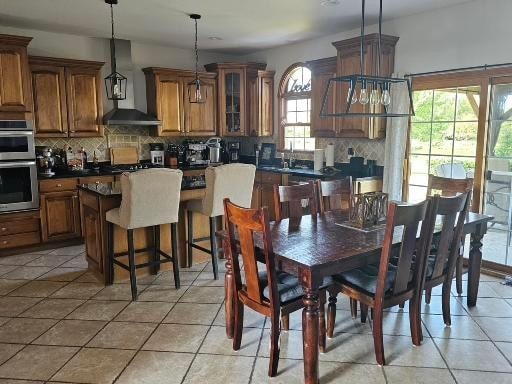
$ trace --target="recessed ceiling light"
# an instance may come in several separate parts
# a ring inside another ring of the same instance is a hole
[[[320,2],[322,6],[326,6],[327,7],[339,5],[342,2],[339,0],[321,0]]]
[[[220,40],[224,40],[220,37],[214,36],[209,36],[208,39],[211,40],[217,41]]]

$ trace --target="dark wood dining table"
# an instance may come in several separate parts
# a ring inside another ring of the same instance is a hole
[[[320,383],[318,366],[319,356],[318,340],[319,336],[318,318],[319,302],[319,287],[325,277],[366,265],[372,262],[378,262],[384,237],[384,226],[371,231],[363,231],[338,224],[346,221],[346,215],[340,212],[329,212],[323,215],[313,216],[307,215],[298,220],[287,219],[277,222],[271,222],[270,227],[274,253],[278,260],[281,269],[298,277],[302,285],[304,293],[303,301],[304,305],[302,316],[304,371],[304,383],[309,384],[316,384]],[[464,226],[464,234],[470,234],[471,238],[469,253],[467,303],[470,307],[476,305],[482,256],[481,250],[483,237],[487,230],[487,224],[493,217],[474,213],[469,213]],[[233,337],[234,314],[232,297],[234,290],[234,280],[230,261],[227,259],[225,280],[226,308],[226,332],[229,338]],[[397,233],[393,242],[398,246],[402,237]],[[262,245],[261,240],[255,238],[256,247]]]

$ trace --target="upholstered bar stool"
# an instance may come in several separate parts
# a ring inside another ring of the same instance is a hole
[[[215,233],[217,229],[217,218],[224,215],[223,199],[229,198],[231,202],[245,208],[250,208],[256,168],[254,165],[236,163],[213,167],[208,167],[205,172],[206,191],[203,199],[191,200],[187,205],[188,237],[187,245],[188,255],[188,265],[192,265],[192,253],[194,248],[202,251],[211,255],[213,269],[214,279],[218,279],[218,264],[217,259],[218,247]],[[203,247],[195,243],[193,232],[193,213],[199,213],[209,217],[209,222],[210,232],[209,236],[210,244],[210,250]]]
[[[114,264],[119,266],[129,271],[132,297],[133,301],[137,299],[136,269],[149,266],[154,274],[162,263],[172,262],[176,289],[180,288],[177,230],[178,215],[182,177],[183,173],[179,170],[163,169],[149,169],[135,172],[130,174],[126,173],[121,176],[122,201],[120,207],[111,210],[106,213],[106,219],[108,223],[108,237],[110,264],[110,272],[113,281],[114,273]],[[134,229],[153,227],[153,248],[134,250]],[[127,231],[128,253],[114,253],[114,224]],[[168,255],[160,249],[160,227],[164,224],[171,224],[172,250],[172,255]],[[153,256],[149,262],[135,265],[135,253],[150,251]],[[117,258],[128,255],[128,265],[121,262]]]

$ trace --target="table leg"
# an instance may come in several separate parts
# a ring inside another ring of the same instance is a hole
[[[310,279],[305,279],[303,275],[303,281],[304,295],[303,299],[304,307],[302,315],[303,337],[304,372],[305,384],[319,384],[319,329],[319,297],[318,286]]]
[[[469,257],[468,282],[468,290],[467,303],[468,307],[476,306],[479,284],[482,255],[481,249],[482,245],[482,240],[487,228],[487,224],[479,224],[471,235]]]

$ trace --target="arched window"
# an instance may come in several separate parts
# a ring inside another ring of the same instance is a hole
[[[284,73],[280,83],[279,92],[280,118],[280,141],[282,149],[298,151],[313,151],[315,148],[315,140],[311,135],[310,123],[311,113],[311,72],[303,63],[296,63],[289,67]]]

